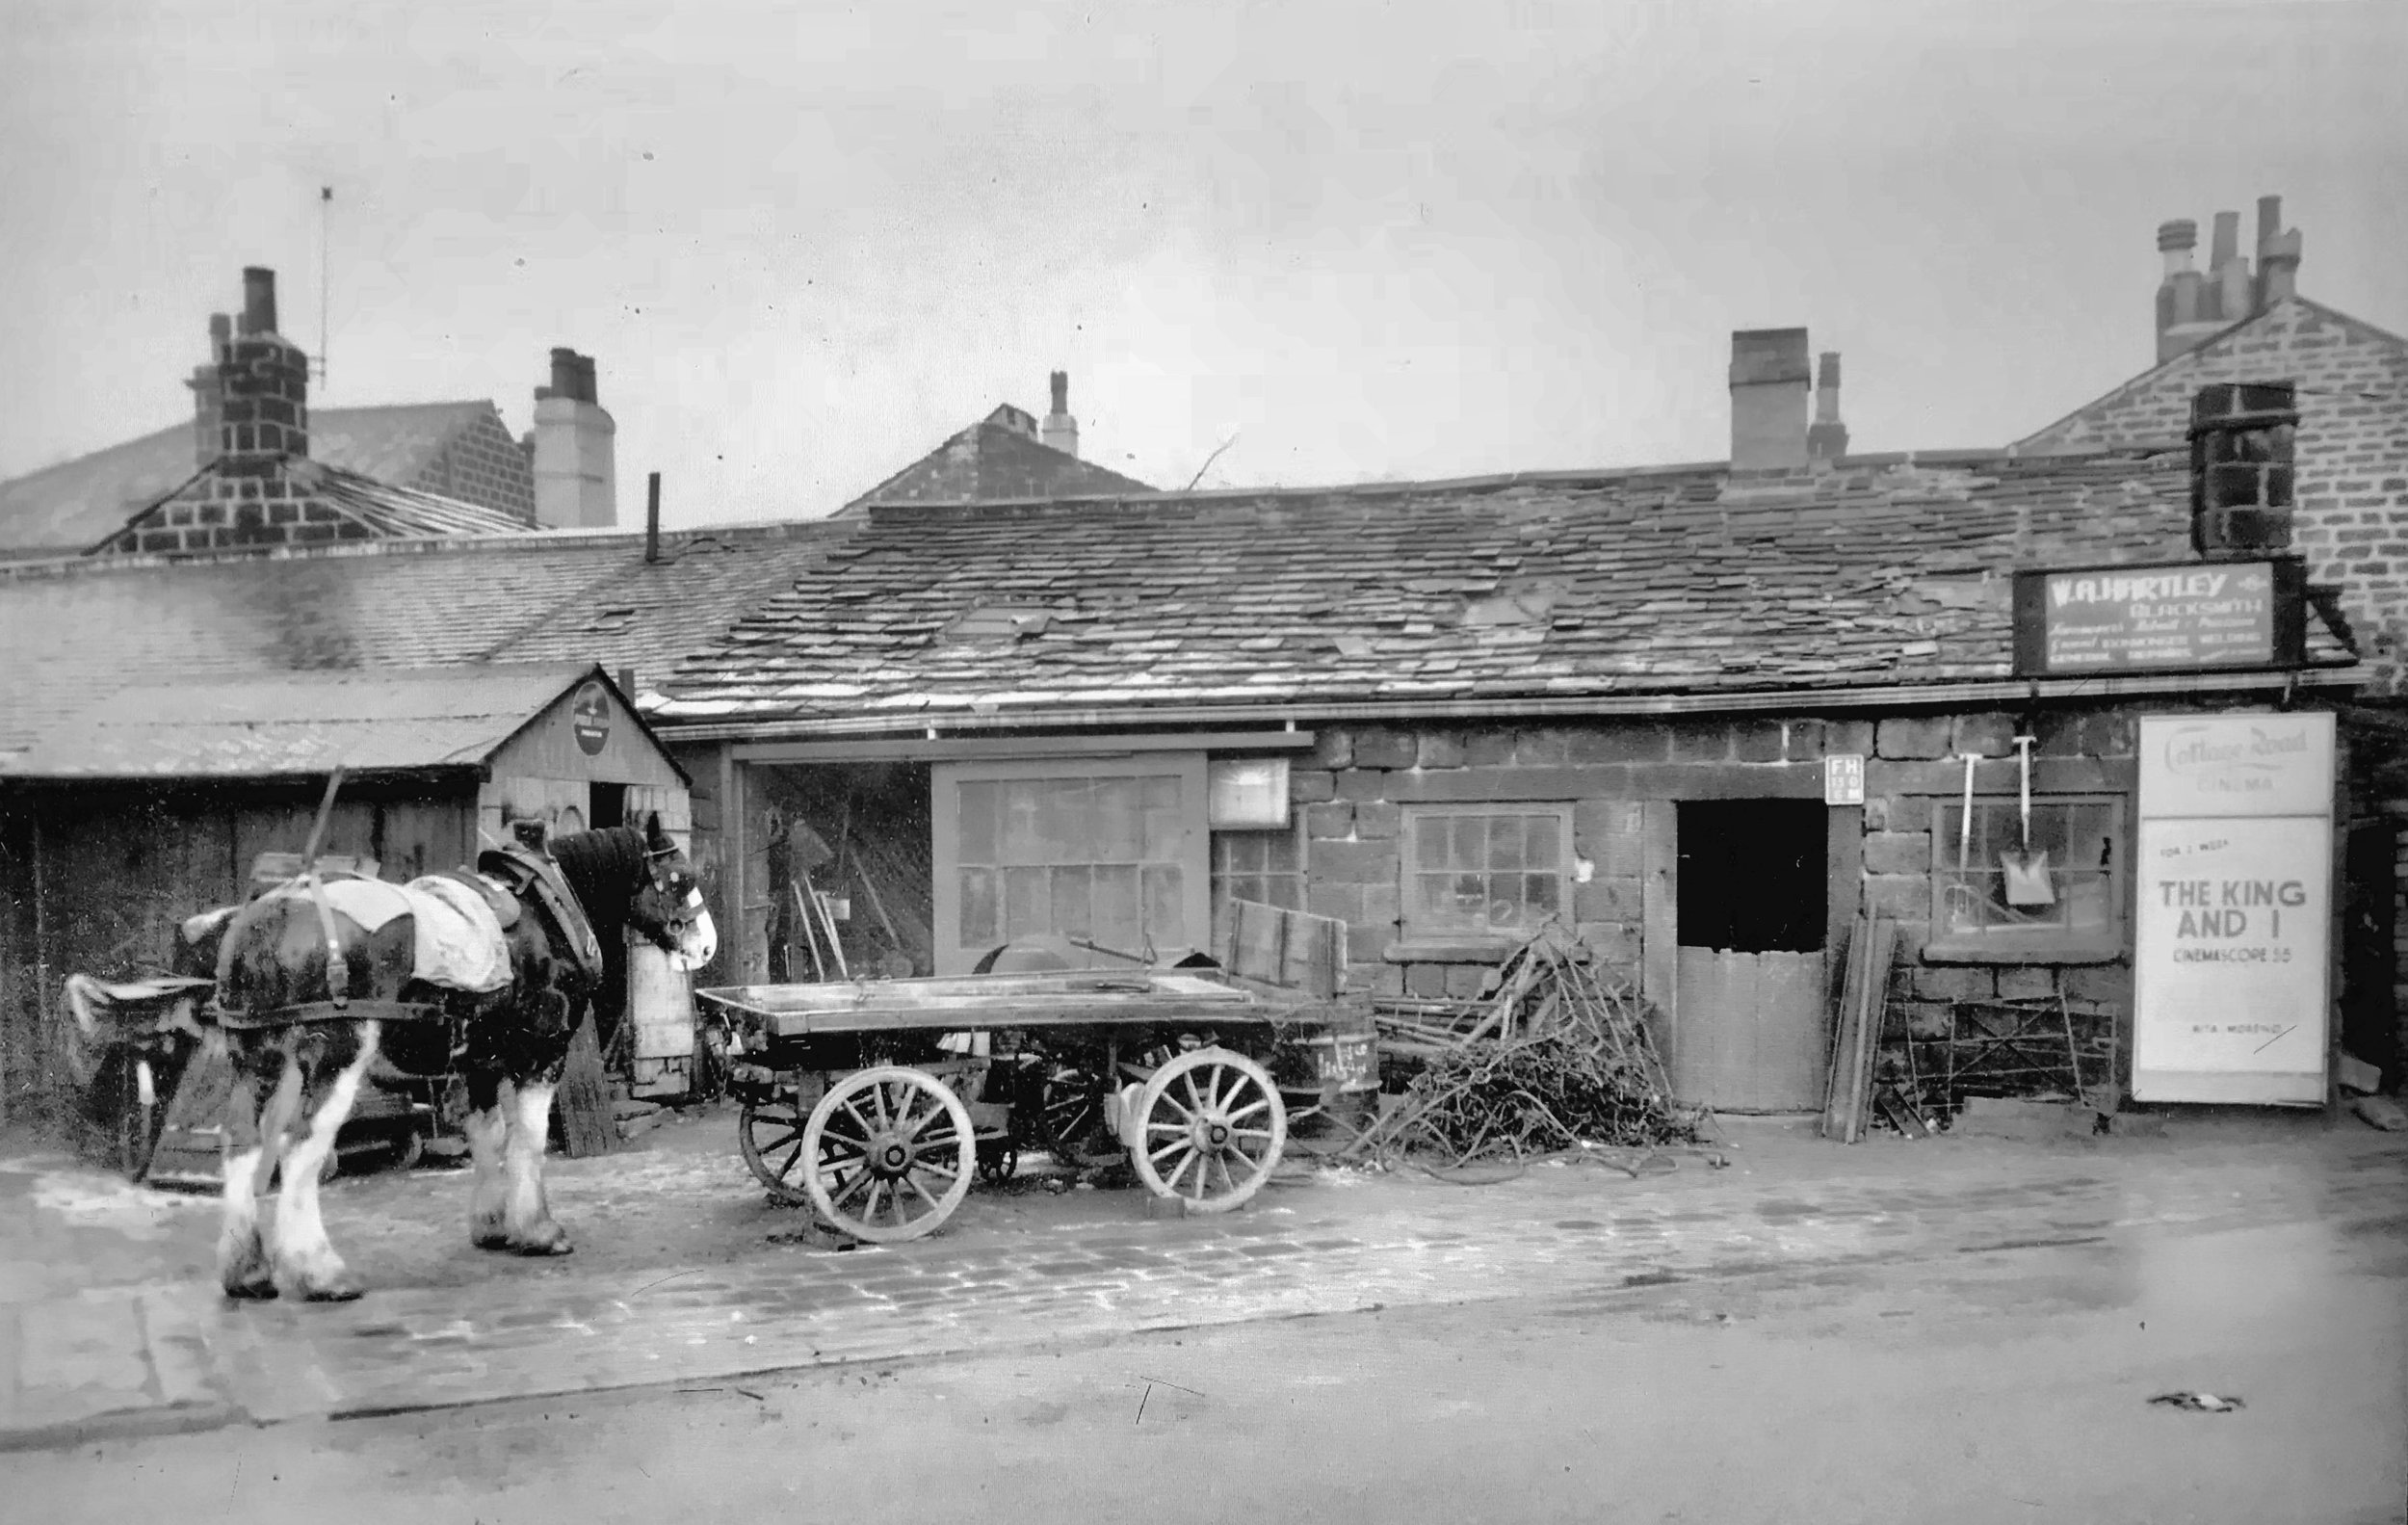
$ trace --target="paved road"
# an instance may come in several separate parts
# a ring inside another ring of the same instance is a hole
[[[1477,1297],[1307,1319],[1261,1319],[1139,1333],[1113,1332],[1112,1272],[1138,1285],[1163,1274],[1152,1262],[1060,1273],[1098,1279],[1079,1297],[1096,1311],[1007,1348],[373,1415],[82,1444],[0,1458],[23,1518],[80,1521],[516,1525],[523,1521],[998,1520],[1673,1521],[1982,1525],[2034,1521],[2371,1525],[2404,1518],[2408,1279],[2395,1157],[2383,1168],[2261,1167],[2359,1200],[2352,1206],[2228,1166],[2241,1195],[2202,1182],[2179,1208],[2085,1167],[2080,1189],[1975,1205],[1977,1233],[2014,1223],[2017,1244],[1922,1235],[1923,1207],[1875,1253],[1665,1281],[1664,1245],[1740,1210],[1777,1221],[1793,1245],[1819,1241],[1819,1210],[1793,1190],[1667,1192],[1645,1256],[1595,1255],[1594,1275],[1523,1275],[1539,1228],[1495,1254]],[[1350,1247],[1285,1249],[1297,1231],[1186,1238],[1306,1280]],[[1532,1187],[1524,1206],[1609,1212],[1638,1197],[1592,1175]],[[2178,1387],[2238,1395],[2247,1407],[2225,1414],[2184,1413],[2147,1401]],[[1372,1258],[1433,1267],[1457,1253],[1453,1241]],[[902,1302],[871,1321],[897,1331],[915,1323]],[[910,1289],[883,1259],[867,1285]],[[1557,1231],[1595,1251],[1594,1229]],[[1236,1290],[1207,1301],[1234,1314]]]
[[[2373,1243],[2402,1237],[2408,1155],[2395,1138],[2302,1122],[2208,1128],[2167,1140],[2027,1145],[1948,1140],[1839,1148],[1784,1126],[1743,1130],[1719,1171],[1692,1156],[1671,1174],[1635,1179],[1603,1168],[1554,1168],[1479,1191],[1410,1177],[1299,1175],[1242,1213],[1208,1220],[1148,1221],[1134,1192],[997,1199],[962,1216],[960,1230],[909,1246],[829,1253],[762,1231],[758,1196],[713,1160],[707,1179],[745,1219],[746,1243],[636,1264],[620,1251],[535,1264],[445,1249],[441,1275],[410,1275],[357,1303],[333,1307],[225,1303],[197,1273],[209,1212],[39,1159],[0,1168],[0,1208],[24,1252],[9,1261],[0,1442],[23,1449],[88,1434],[399,1412],[664,1383],[715,1382],[768,1372],[986,1352],[1288,1318],[1511,1299],[1609,1297],[1636,1287],[2106,1243],[2134,1231],[2355,1223]],[[589,1244],[654,1244],[644,1214],[693,1212],[702,1187],[674,1192],[675,1154],[563,1164],[558,1196]],[[331,1214],[341,1241],[346,1212],[373,1252],[406,1231],[448,1246],[455,1231],[457,1182],[419,1180],[363,1187]]]

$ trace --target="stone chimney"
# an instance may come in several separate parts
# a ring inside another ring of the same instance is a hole
[[[2296,272],[2301,258],[2301,234],[2295,229],[2286,231],[2281,228],[2281,197],[2268,196],[2259,198],[2257,242],[2258,276],[2254,311],[2262,312],[2275,302],[2295,296]]]
[[[2188,434],[2191,447],[2192,540],[2204,557],[2253,557],[2289,548],[2292,539],[2295,436],[2299,417],[2295,390],[2290,382],[2217,383],[2202,388],[2194,397]]]
[[[551,383],[537,388],[531,457],[537,525],[549,528],[610,528],[615,526],[615,422],[598,402],[594,361],[567,347],[551,350]]]
[[[1042,443],[1076,458],[1079,450],[1078,426],[1067,408],[1068,376],[1066,372],[1055,371],[1050,374],[1051,409],[1042,424]]]
[[[207,466],[219,457],[222,447],[222,405],[223,393],[221,367],[228,355],[233,322],[226,314],[213,314],[209,322],[210,358],[206,363],[196,366],[186,383],[195,394],[195,466]]]
[[[308,457],[306,400],[308,362],[305,353],[278,333],[274,271],[251,266],[244,271],[245,307],[218,362],[220,453],[230,475],[259,477],[279,475],[285,459]],[[212,322],[213,341],[219,329]]]
[[[1806,436],[1807,455],[1813,461],[1836,461],[1846,453],[1848,433],[1841,418],[1840,408],[1841,363],[1838,352],[1824,352],[1819,355],[1815,399],[1815,422],[1809,427]]]
[[[2166,264],[2156,300],[2157,359],[2161,363],[2193,349],[2283,298],[2293,295],[2300,249],[2300,234],[2280,228],[2280,197],[2260,198],[2255,275],[2238,248],[2239,214],[2225,210],[2214,217],[2209,270],[2203,276],[2191,267],[2198,224],[2186,219],[2160,223],[2157,239]]]
[[[1808,401],[1812,375],[1807,329],[1735,330],[1729,378],[1732,416],[1731,468],[1735,471],[1801,468],[1808,463]]]

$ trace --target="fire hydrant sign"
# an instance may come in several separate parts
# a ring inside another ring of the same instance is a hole
[[[2135,921],[2134,1097],[2147,1101],[2321,1104],[2326,1094],[2335,723],[2331,714],[2245,714],[2145,718],[2141,721]]]

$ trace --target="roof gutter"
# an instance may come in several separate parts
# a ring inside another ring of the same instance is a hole
[[[2347,689],[2361,681],[2361,667],[2353,663],[2294,670],[2105,675],[2079,678],[1992,679],[1912,686],[1824,687],[1714,694],[1688,693],[1206,704],[1018,711],[924,711],[909,717],[888,715],[687,723],[657,715],[651,722],[664,742],[769,741],[879,736],[919,730],[929,736],[1036,728],[1126,730],[1137,725],[1211,725],[1354,722],[1638,717],[1778,711],[1887,710],[1966,707],[2194,694],[2282,693],[2300,688]]]

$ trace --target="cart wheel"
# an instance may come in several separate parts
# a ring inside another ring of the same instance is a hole
[[[1253,1061],[1227,1049],[1204,1048],[1185,1053],[1157,1069],[1141,1091],[1137,1106],[1139,1144],[1131,1150],[1134,1165],[1145,1185],[1158,1196],[1184,1197],[1190,1212],[1214,1213],[1230,1210],[1254,1196],[1278,1161],[1286,1137],[1286,1110],[1269,1074]]]
[[[980,1141],[977,1155],[977,1171],[979,1179],[989,1186],[1005,1185],[1015,1175],[1019,1157],[1018,1145],[1008,1139],[992,1141]]]
[[[976,1138],[966,1109],[943,1082],[925,1072],[904,1066],[882,1065],[851,1074],[824,1094],[805,1125],[801,1153],[815,1163],[802,1182],[815,1207],[835,1226],[862,1240],[884,1243],[914,1239],[931,1232],[953,1213],[968,1191],[974,1166]]]
[[[1071,1065],[1048,1060],[1039,1085],[1038,1128],[1043,1145],[1059,1165],[1076,1165],[1081,1144],[1087,1143],[1102,1125],[1104,1078]]]
[[[406,1173],[415,1169],[424,1156],[426,1137],[413,1125],[406,1131],[398,1149],[393,1167],[396,1170]]]
[[[784,1096],[765,1103],[746,1102],[739,1121],[739,1148],[746,1166],[776,1200],[787,1205],[803,1205],[808,1202],[797,1170],[803,1149],[804,1117],[790,1097]]]

